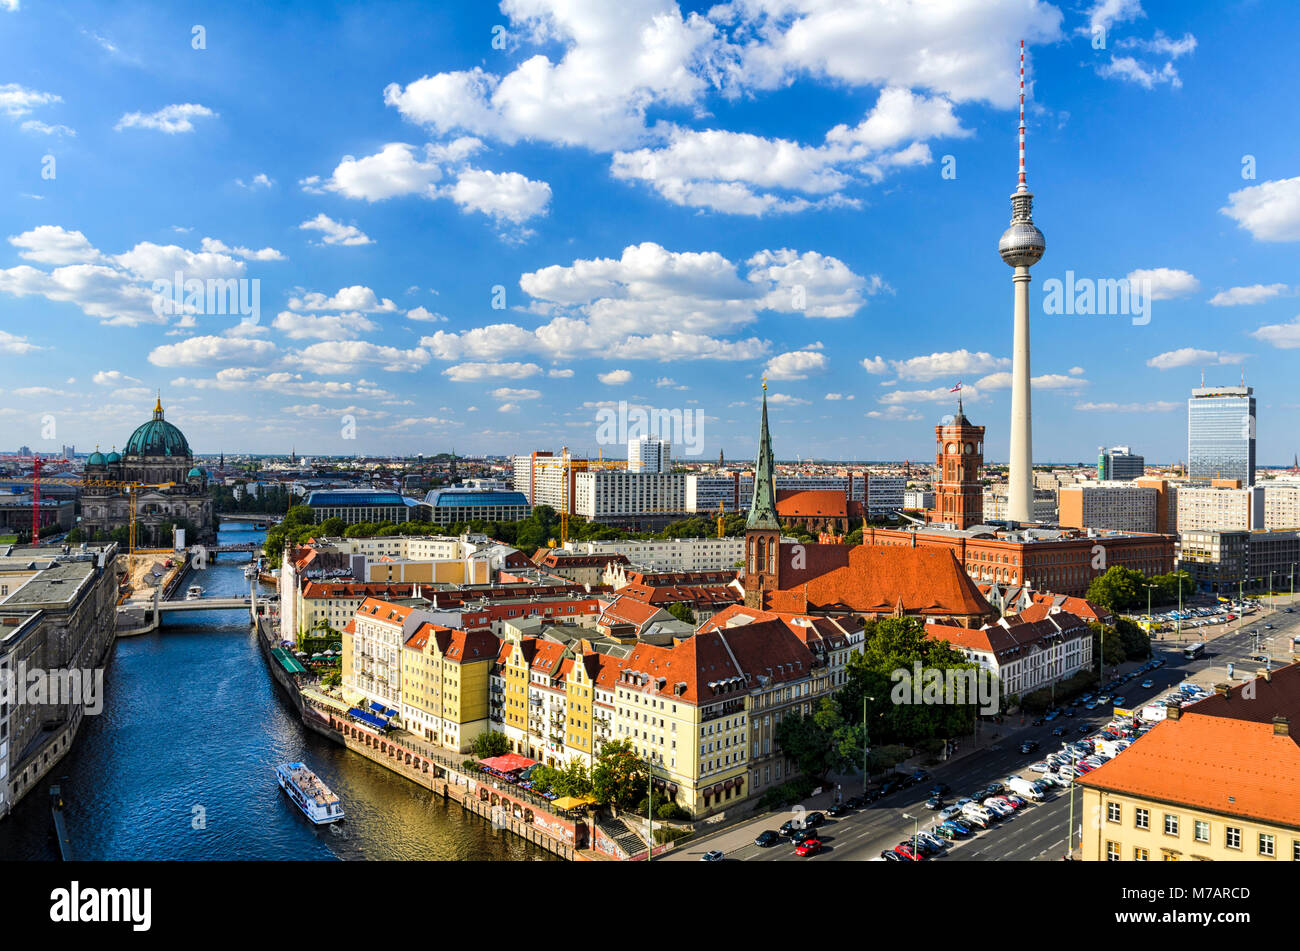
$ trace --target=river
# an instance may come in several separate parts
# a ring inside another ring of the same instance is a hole
[[[159,632],[116,642],[107,668],[105,707],[100,715],[87,718],[67,758],[0,823],[0,859],[58,859],[45,786],[61,782],[67,806],[65,813],[75,858],[93,860],[162,859],[205,860],[553,860],[553,856],[368,760],[306,729],[267,671],[244,612],[218,611],[170,615]],[[276,764],[304,760],[342,798],[348,818],[342,823],[316,828],[289,802],[272,775]],[[223,555],[186,583],[203,585],[205,597],[247,594],[243,555]],[[221,543],[261,541],[265,534],[244,523],[224,523],[219,534]]]

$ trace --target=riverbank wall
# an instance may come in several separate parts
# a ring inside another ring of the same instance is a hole
[[[376,763],[490,821],[494,825],[569,861],[600,857],[588,851],[591,847],[593,823],[584,818],[568,819],[537,807],[522,791],[482,776],[468,776],[450,756],[431,752],[370,729],[347,717],[345,711],[332,709],[324,701],[311,698],[270,652],[278,643],[271,620],[260,617],[256,626],[259,649],[271,674],[307,728]]]

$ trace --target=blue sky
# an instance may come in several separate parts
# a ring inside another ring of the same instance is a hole
[[[703,413],[703,456],[753,456],[760,377],[767,372],[777,455],[875,460],[928,457],[933,424],[953,407],[946,390],[962,380],[970,418],[988,427],[987,458],[1006,459],[1012,283],[996,252],[1016,180],[1017,41],[1028,41],[1028,179],[1048,248],[1031,284],[1035,460],[1090,460],[1100,444],[1128,443],[1154,461],[1184,457],[1187,391],[1201,379],[1256,386],[1261,464],[1287,463],[1299,448],[1300,400],[1290,388],[1300,356],[1300,132],[1276,107],[1300,96],[1293,57],[1300,31],[1290,4],[997,0],[929,4],[743,0],[725,6],[516,0],[492,4],[106,5],[0,0],[0,447],[118,446],[151,409],[155,388],[197,452],[510,452],[561,447],[621,456],[620,447],[597,446],[597,410],[613,401]],[[1044,312],[1044,283],[1070,271],[1080,280],[1149,280],[1150,323],[1119,315],[1062,316]],[[176,272],[185,280],[257,281],[256,319],[161,303]]]

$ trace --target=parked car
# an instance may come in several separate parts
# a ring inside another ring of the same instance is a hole
[[[848,809],[854,810],[862,808],[866,804],[864,798],[861,796],[853,796],[845,800],[845,804]]]
[[[816,830],[810,827],[796,830],[791,837],[792,842],[796,845],[808,840],[816,837]]]
[[[930,847],[933,851],[933,855],[941,852],[946,848],[948,844],[946,840],[929,832],[919,832],[916,837],[919,842]]]
[[[800,843],[795,849],[795,853],[800,856],[808,856],[816,854],[822,850],[823,844],[821,841],[815,838],[810,838]]]
[[[846,804],[842,802],[832,804],[827,811],[830,817],[838,817],[850,812]]]
[[[792,836],[803,827],[801,821],[792,819],[784,823],[779,829],[779,834],[784,837],[788,837]]]
[[[945,822],[934,827],[933,834],[941,838],[946,841],[956,839],[960,837],[956,831],[950,824]]]
[[[973,828],[963,820],[954,818],[946,821],[941,824],[941,828],[945,827],[953,831],[958,838],[964,838],[973,834]]]
[[[938,817],[942,822],[953,818],[961,814],[961,807],[954,805],[945,808],[938,812]]]
[[[1040,761],[1030,765],[1029,770],[1040,773],[1045,773],[1049,771],[1051,767],[1046,761]]]
[[[823,824],[827,817],[822,813],[818,811],[814,811],[806,814],[805,819],[805,825],[814,828]]]
[[[770,847],[778,842],[780,837],[777,833],[771,830],[763,830],[755,839],[755,845],[766,848]]]
[[[938,797],[932,797],[925,802],[925,807],[932,811],[941,809],[943,805],[942,799]]]
[[[924,856],[919,852],[914,850],[910,842],[904,842],[895,847],[894,851],[907,860],[918,861],[923,860]]]
[[[880,853],[880,858],[887,861],[901,862],[906,860],[894,850],[885,850]]]
[[[710,862],[715,861],[722,861],[725,857],[723,852],[718,850],[710,850],[701,855],[701,860]]]
[[[931,796],[943,796],[951,791],[949,784],[940,782],[935,784],[930,788],[929,792]]]

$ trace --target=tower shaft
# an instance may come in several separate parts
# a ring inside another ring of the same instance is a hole
[[[1012,374],[1008,519],[1024,522],[1033,521],[1032,429],[1029,304],[1028,295],[1030,279],[1028,266],[1018,266],[1013,276],[1014,292],[1013,366]]]

